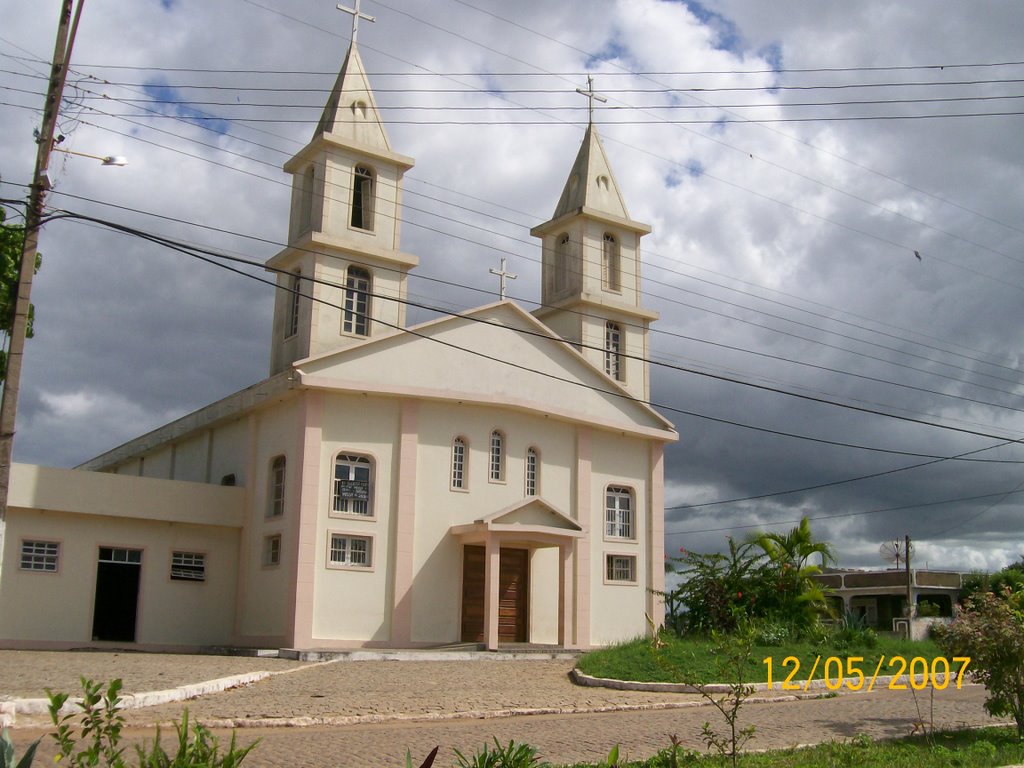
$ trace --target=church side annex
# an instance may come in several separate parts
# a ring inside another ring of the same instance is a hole
[[[663,588],[664,445],[679,438],[672,425],[649,406],[648,328],[658,315],[642,306],[640,240],[651,228],[630,218],[596,129],[590,124],[551,219],[531,230],[543,244],[542,307],[532,314],[505,300],[407,328],[406,281],[419,258],[399,249],[403,175],[415,162],[391,149],[354,37],[312,140],[283,166],[293,180],[288,246],[266,263],[278,275],[269,378],[93,459],[75,470],[14,465],[0,583],[0,648],[130,647],[175,650],[231,645],[312,650],[428,647],[463,641],[496,647],[521,642],[584,649],[642,635],[662,619],[661,603],[651,591]]]

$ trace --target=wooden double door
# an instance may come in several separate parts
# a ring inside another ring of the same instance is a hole
[[[528,630],[529,578],[529,551],[525,549],[500,548],[498,611],[498,642],[526,642]],[[485,546],[465,546],[463,560],[462,623],[461,638],[463,642],[484,642],[485,617],[484,612],[484,600],[486,587],[485,572]]]

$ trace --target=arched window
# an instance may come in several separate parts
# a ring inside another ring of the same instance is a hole
[[[561,234],[558,239],[555,254],[554,274],[553,281],[553,291],[558,292],[565,290],[569,284],[569,277],[571,254],[571,242],[569,234]]]
[[[606,492],[606,506],[605,513],[606,523],[605,534],[607,538],[635,539],[635,526],[633,496],[632,490],[626,487],[608,486]]]
[[[493,430],[490,436],[489,465],[489,480],[500,482],[505,479],[505,452],[504,448],[505,438],[502,432],[498,430]]]
[[[279,517],[284,514],[285,496],[286,458],[282,455],[274,458],[271,463],[269,479],[268,507],[267,512],[267,517]]]
[[[538,495],[539,476],[539,455],[536,448],[529,447],[526,454],[525,477],[525,494],[528,496],[534,496]]]
[[[602,278],[604,287],[609,291],[621,291],[621,264],[619,244],[615,236],[609,233],[605,233],[603,239],[602,264]]]
[[[300,302],[301,272],[297,270],[290,276],[289,283],[289,293],[285,323],[285,338],[289,338],[298,332],[300,311]]]
[[[371,169],[362,165],[354,167],[353,176],[352,206],[351,213],[351,227],[371,231],[373,230],[374,199],[373,194],[373,173]]]
[[[368,337],[370,320],[369,316],[371,279],[370,274],[367,270],[359,267],[348,267],[344,303],[343,332]]]
[[[457,437],[453,440],[452,447],[451,470],[451,489],[466,489],[466,443],[463,437]]]
[[[367,457],[355,455],[339,454],[335,461],[335,469],[332,493],[332,511],[336,513],[373,516],[373,465]]]
[[[618,381],[624,381],[624,372],[622,366],[622,342],[620,326],[615,322],[607,321],[605,331],[605,372],[610,376]]]

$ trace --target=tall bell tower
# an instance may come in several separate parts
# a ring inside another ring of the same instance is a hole
[[[408,271],[418,263],[417,257],[399,250],[403,174],[415,164],[412,158],[393,152],[356,45],[358,18],[370,18],[360,12],[342,8],[353,14],[353,38],[312,139],[283,166],[293,179],[287,247],[265,263],[277,276],[270,375],[287,369],[293,362],[362,341],[406,324],[405,298]]]
[[[640,238],[651,231],[650,226],[631,219],[607,158],[600,138],[591,118],[552,219],[531,229],[531,234],[542,239],[542,306],[532,314],[578,348],[587,359],[639,399],[649,401],[648,337],[650,324],[659,314],[642,306]],[[591,110],[596,93],[579,90],[591,99]]]

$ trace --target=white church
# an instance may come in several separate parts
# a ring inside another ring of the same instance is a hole
[[[228,646],[310,650],[429,647],[466,642],[494,649],[522,643],[584,649],[643,635],[663,617],[656,591],[664,586],[664,447],[679,438],[671,423],[646,404],[649,399],[648,328],[658,315],[641,305],[640,240],[651,228],[630,218],[595,128],[589,126],[551,220],[532,228],[543,252],[541,308],[531,313],[505,300],[410,327],[406,322],[407,279],[419,258],[400,249],[403,176],[415,161],[392,150],[354,40],[311,141],[283,166],[293,178],[288,246],[265,264],[278,277],[268,378],[69,470],[14,464],[0,572],[0,648],[125,648],[183,650]]]

